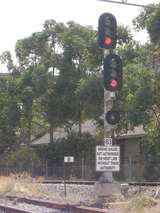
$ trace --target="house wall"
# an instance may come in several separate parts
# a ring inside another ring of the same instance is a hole
[[[120,171],[118,175],[119,179],[129,181],[138,181],[141,179],[142,173],[141,161],[140,142],[141,141],[140,138],[129,138],[125,139],[122,139],[117,142],[120,147],[120,161],[121,165],[120,167]]]

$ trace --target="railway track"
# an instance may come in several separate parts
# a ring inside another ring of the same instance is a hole
[[[91,185],[91,186],[95,184],[97,182],[95,181],[75,181],[69,180],[65,181],[61,180],[46,180],[41,183],[43,184],[65,184],[63,183],[70,185],[70,184],[81,185]],[[137,182],[136,181],[132,182],[120,183],[121,186],[125,185],[132,186],[149,186],[147,187],[154,186],[160,186],[160,182]]]
[[[94,185],[96,181],[90,181],[80,180],[82,181],[78,180],[45,180],[41,183],[46,184],[61,184],[65,182],[67,184],[72,184],[87,185]]]
[[[92,207],[83,206],[73,205],[66,203],[62,203],[54,202],[46,200],[37,199],[22,197],[11,196],[7,196],[6,198],[5,196],[5,200],[9,200],[11,202],[1,202],[1,199],[0,202],[0,213],[109,213],[114,212],[109,209],[91,208]],[[160,186],[160,182],[128,182],[128,186]],[[72,181],[66,180],[68,181],[65,181],[66,184],[89,185],[94,185],[94,181]],[[46,180],[42,183],[47,184],[60,184],[64,183],[64,181],[62,180]],[[33,207],[37,208],[35,211]]]
[[[81,180],[83,181],[77,180],[64,180],[66,181],[62,180],[45,180],[41,183],[44,184],[63,184],[65,182],[66,184],[70,184],[85,185],[94,185],[96,181],[89,181]],[[133,186],[131,185],[136,186],[159,186],[160,184],[160,182],[139,182],[133,181],[135,182],[127,182],[127,184]]]
[[[65,203],[56,203],[54,202],[37,199],[33,199],[21,197],[11,196],[7,196],[6,199],[10,201],[10,204],[0,204],[0,212],[9,213],[110,213],[110,210],[97,208],[93,208],[84,206],[78,206]],[[33,207],[34,206],[35,207],[36,206],[35,210]],[[21,208],[18,206],[20,206],[21,203]],[[23,210],[22,208],[23,206],[24,208]],[[13,204],[14,201],[14,206]]]
[[[128,182],[128,185],[133,186],[160,186],[160,182]]]

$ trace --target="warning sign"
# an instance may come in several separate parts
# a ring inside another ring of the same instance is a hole
[[[118,146],[96,146],[96,171],[119,171],[120,169],[120,147]]]

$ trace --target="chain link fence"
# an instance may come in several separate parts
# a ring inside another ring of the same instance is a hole
[[[78,159],[71,163],[65,163],[62,161],[57,162],[41,161],[33,161],[26,163],[20,162],[13,164],[4,163],[0,163],[0,175],[7,176],[11,174],[22,173],[29,173],[32,177],[42,176],[46,179],[64,179],[72,180],[76,179],[91,180],[97,180],[103,172],[96,172],[95,165],[95,160],[91,159]],[[143,162],[139,159],[133,159],[135,160],[128,159],[124,159],[120,164],[120,172],[113,172],[113,176],[115,180],[123,182],[124,180],[129,182],[134,181],[160,181],[160,160],[155,162],[151,162],[143,161]]]
[[[5,163],[0,163],[0,175],[3,176],[7,176],[11,174],[22,173],[27,173],[34,177],[41,176],[42,176],[46,179],[78,179],[91,180],[95,180],[95,174],[96,176],[95,169],[95,164],[94,160],[92,160],[85,162],[85,160],[84,159],[80,159],[75,162],[71,163],[64,163],[63,161],[57,162],[39,161],[32,161],[27,163],[19,162],[13,164]]]

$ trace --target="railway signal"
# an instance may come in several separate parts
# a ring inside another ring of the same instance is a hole
[[[120,57],[118,55],[114,54],[110,54],[106,56],[104,60],[104,68],[103,72],[104,76],[104,86],[106,90],[111,91],[117,91],[121,89],[122,85],[122,61]]]
[[[108,13],[104,13],[100,16],[98,24],[98,39],[99,45],[101,48],[108,49],[114,49],[116,47],[117,39],[117,23],[116,19],[112,14]]]

